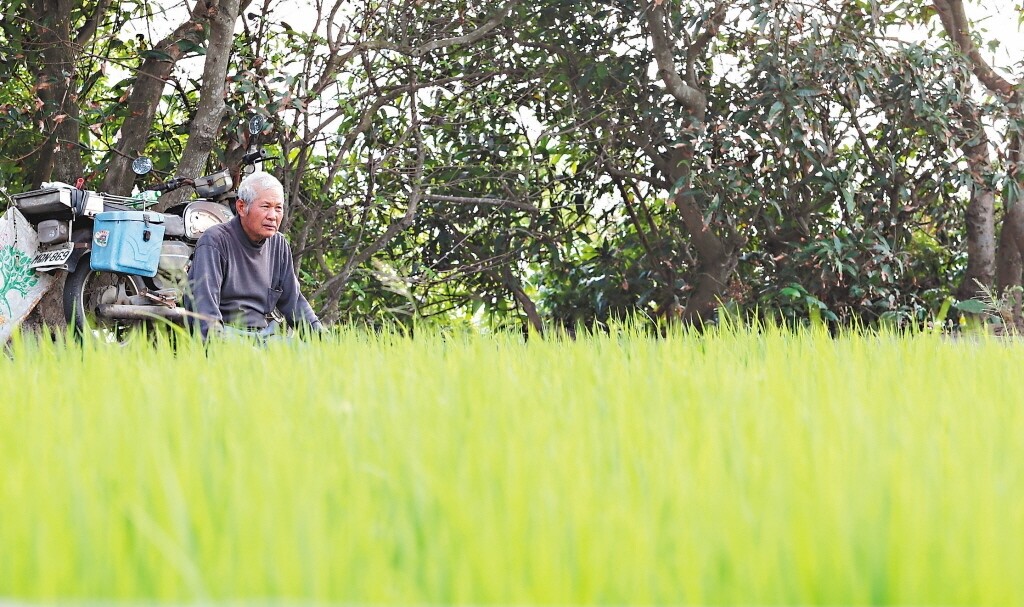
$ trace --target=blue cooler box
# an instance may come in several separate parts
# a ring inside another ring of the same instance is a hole
[[[157,272],[164,232],[163,217],[160,213],[144,211],[117,211],[99,213],[95,216],[90,266],[94,270],[125,273],[153,277]]]

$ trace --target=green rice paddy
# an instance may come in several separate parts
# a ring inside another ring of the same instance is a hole
[[[0,600],[36,603],[102,601],[382,604],[509,604],[1004,605],[1022,602],[1024,561],[1024,344],[991,338],[952,340],[934,335],[847,335],[723,329],[704,336],[680,332],[659,340],[624,332],[572,341],[435,333],[409,338],[347,330],[319,343],[161,347],[15,343],[0,361]]]

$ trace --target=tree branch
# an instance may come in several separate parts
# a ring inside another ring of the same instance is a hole
[[[933,5],[937,11],[944,29],[961,52],[968,57],[972,71],[975,75],[989,90],[1000,95],[1005,99],[1012,99],[1015,95],[1015,86],[996,72],[985,60],[978,49],[973,43],[970,31],[970,23],[966,15],[962,0],[934,0]]]
[[[728,3],[719,0],[710,13],[705,29],[700,34],[694,42],[687,47],[687,73],[692,82],[696,82],[695,68],[694,67],[698,59],[705,54],[712,40],[717,36],[719,28],[724,20]]]
[[[226,107],[225,98],[227,69],[231,55],[235,24],[240,10],[240,0],[217,0],[216,7],[211,6],[210,26],[199,102],[189,130],[189,136],[176,171],[177,176],[196,178],[201,175],[216,141]],[[156,209],[162,211],[185,199],[187,190],[179,190],[163,196]]]
[[[131,188],[134,176],[130,169],[131,160],[144,149],[166,82],[176,62],[184,54],[178,42],[186,39],[198,45],[205,38],[204,25],[212,17],[208,0],[196,0],[188,19],[153,48],[166,56],[154,55],[147,57],[139,68],[126,103],[127,115],[120,129],[121,136],[112,152],[102,190],[112,194],[126,194]]]
[[[480,27],[466,35],[438,40],[434,40],[420,46],[413,50],[413,55],[418,57],[426,54],[434,50],[456,45],[471,44],[481,39],[498,26],[505,18],[513,7],[519,3],[519,0],[510,0],[496,13],[486,22]]]
[[[700,120],[704,119],[707,101],[705,94],[690,83],[685,82],[678,72],[674,57],[673,46],[666,32],[664,22],[666,17],[663,3],[654,3],[647,12],[647,20],[652,41],[652,50],[658,66],[658,74],[664,83],[669,93]]]
[[[93,13],[86,21],[76,34],[75,44],[77,48],[83,47],[91,40],[98,28],[98,26],[110,5],[112,0],[100,0],[97,5]]]
[[[484,198],[452,196],[431,194],[427,194],[422,197],[426,200],[459,204],[501,206],[508,206],[534,214],[539,213],[539,208],[530,204],[506,199]]]
[[[326,310],[334,308],[341,295],[341,290],[347,282],[354,268],[365,262],[391,241],[399,233],[409,228],[414,221],[419,204],[423,197],[422,185],[426,156],[420,128],[420,118],[415,97],[411,96],[409,101],[410,109],[410,129],[416,141],[417,156],[415,168],[413,172],[408,206],[402,218],[392,222],[378,238],[364,249],[351,257],[346,263],[341,272],[327,280],[313,295],[314,297],[325,292],[329,292],[328,302],[321,311],[321,316],[325,315]],[[418,75],[414,73],[412,85],[419,86]],[[333,311],[328,317],[333,317]]]

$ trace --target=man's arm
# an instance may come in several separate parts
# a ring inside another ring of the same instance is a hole
[[[202,335],[205,338],[211,328],[217,331],[222,324],[223,320],[220,310],[221,286],[223,282],[224,266],[223,259],[219,251],[208,243],[200,242],[195,251],[189,273],[189,282],[192,293],[192,311],[199,316],[199,324]]]
[[[277,269],[281,274],[279,283],[282,291],[277,307],[285,317],[290,326],[296,326],[306,324],[315,331],[323,330],[322,324],[301,292],[299,282],[294,270],[293,260],[290,249],[285,242],[283,249],[281,267]]]

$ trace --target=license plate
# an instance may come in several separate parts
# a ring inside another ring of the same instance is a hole
[[[33,258],[30,264],[30,268],[37,269],[43,267],[54,267],[63,266],[71,256],[73,251],[73,247],[69,247],[38,252]]]

